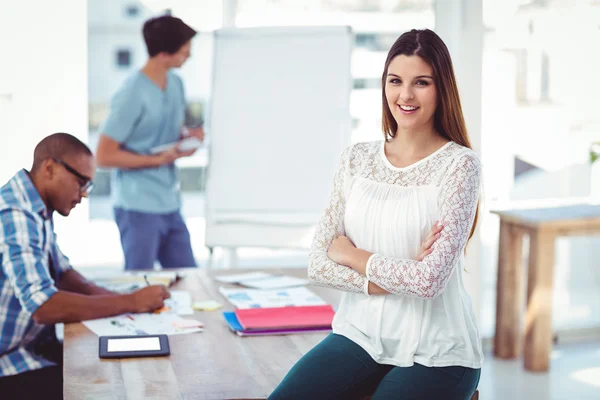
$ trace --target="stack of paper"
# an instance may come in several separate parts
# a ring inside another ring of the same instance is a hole
[[[224,283],[233,283],[250,288],[263,289],[272,289],[294,287],[307,285],[310,282],[306,279],[303,279],[292,276],[280,275],[276,275],[263,272],[252,272],[240,274],[215,276],[215,280]]]
[[[298,333],[321,332],[325,332],[331,330],[331,325],[334,314],[333,308],[329,305],[323,305],[321,306],[283,307],[271,308],[249,309],[239,309],[234,312],[224,312],[223,315],[231,330],[240,336],[279,335]]]
[[[145,287],[148,283],[152,285],[163,285],[169,287],[180,278],[176,272],[166,271],[132,272],[125,271],[123,272],[106,274],[86,275],[86,278],[101,286],[113,291],[122,293],[129,292]]]
[[[223,313],[226,322],[231,330],[240,336],[279,335],[314,332],[325,332],[331,330],[331,324],[334,314],[333,308],[317,295],[303,285],[308,283],[307,279],[302,279],[291,276],[281,276],[260,272],[253,272],[240,274],[217,276],[215,280],[225,283],[234,283],[248,287],[246,288],[219,287],[219,291],[232,305],[236,307],[236,311]]]
[[[324,300],[308,289],[304,287],[284,289],[274,289],[268,290],[220,287],[219,292],[234,306],[241,309],[298,306],[328,305]]]

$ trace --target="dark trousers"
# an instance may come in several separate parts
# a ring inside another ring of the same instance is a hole
[[[0,398],[3,400],[36,400],[40,399],[49,400],[63,400],[63,347],[53,333],[42,340],[35,346],[34,351],[45,358],[56,363],[57,365],[26,372],[12,376],[0,377]],[[52,325],[52,332],[55,327]]]
[[[458,366],[440,367],[427,367],[416,363],[410,367],[399,367],[377,363],[358,345],[344,336],[331,334],[303,357],[290,371],[273,393],[269,396],[269,400],[295,399],[328,400],[346,400],[359,399],[372,394],[372,400],[394,399],[409,400],[469,400],[475,391],[479,382],[480,370]]]
[[[115,220],[119,229],[122,247],[124,252],[126,270],[152,270],[157,259],[163,268],[197,267],[192,250],[189,231],[179,211],[166,214],[157,214],[126,210],[119,208],[114,208]]]

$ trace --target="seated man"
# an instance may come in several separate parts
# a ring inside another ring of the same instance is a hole
[[[52,217],[54,210],[65,217],[90,192],[95,171],[95,160],[89,148],[75,137],[63,132],[47,136],[35,147],[32,171],[20,170],[7,184],[0,188],[0,395],[2,399],[62,399],[63,386],[62,373],[62,346],[55,337],[55,323],[82,321],[131,312],[148,312],[162,307],[164,299],[170,296],[165,286],[150,286],[130,294],[116,294],[92,284],[75,271],[57,246]]]

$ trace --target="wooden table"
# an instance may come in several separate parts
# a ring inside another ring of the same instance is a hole
[[[532,371],[548,371],[552,342],[552,314],[553,272],[555,253],[555,239],[560,236],[585,236],[600,233],[600,205],[590,202],[578,201],[554,205],[548,204],[535,208],[517,208],[491,211],[500,216],[500,241],[499,246],[496,315],[496,326],[494,342],[494,355],[501,358],[515,358],[519,355],[522,339],[521,321],[522,313],[522,282],[524,273],[522,259],[523,237],[526,233],[530,238],[529,264],[527,282],[524,338],[524,367]]]
[[[222,311],[234,309],[217,291],[219,284],[213,281],[212,275],[249,271],[237,269],[230,271],[217,271],[194,270],[171,288],[189,291],[195,301],[214,299],[223,304],[224,308],[210,312],[195,312],[193,318],[205,323],[204,332],[169,336],[171,355],[167,358],[126,359],[122,360],[100,360],[98,356],[98,337],[81,323],[65,324],[64,343],[64,399],[230,399],[266,398],[300,357],[324,338],[327,333],[314,333],[283,336],[239,337],[230,331],[222,316]],[[334,306],[339,303],[339,292],[311,286],[312,290]],[[277,270],[269,269],[268,272],[279,272],[306,278],[306,269],[289,269]]]

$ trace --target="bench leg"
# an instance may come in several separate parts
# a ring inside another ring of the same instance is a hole
[[[497,294],[496,305],[496,321],[494,341],[494,355],[499,358],[508,359],[516,358],[520,353],[521,335],[520,325],[521,313],[521,292],[523,275],[522,254],[523,231],[513,224],[501,221],[500,228],[500,240],[498,258]]]
[[[531,241],[527,291],[527,308],[525,322],[524,363],[526,370],[542,372],[548,370],[550,353],[552,348],[552,308],[553,274],[555,251],[555,233],[548,230],[538,229],[529,236]]]

